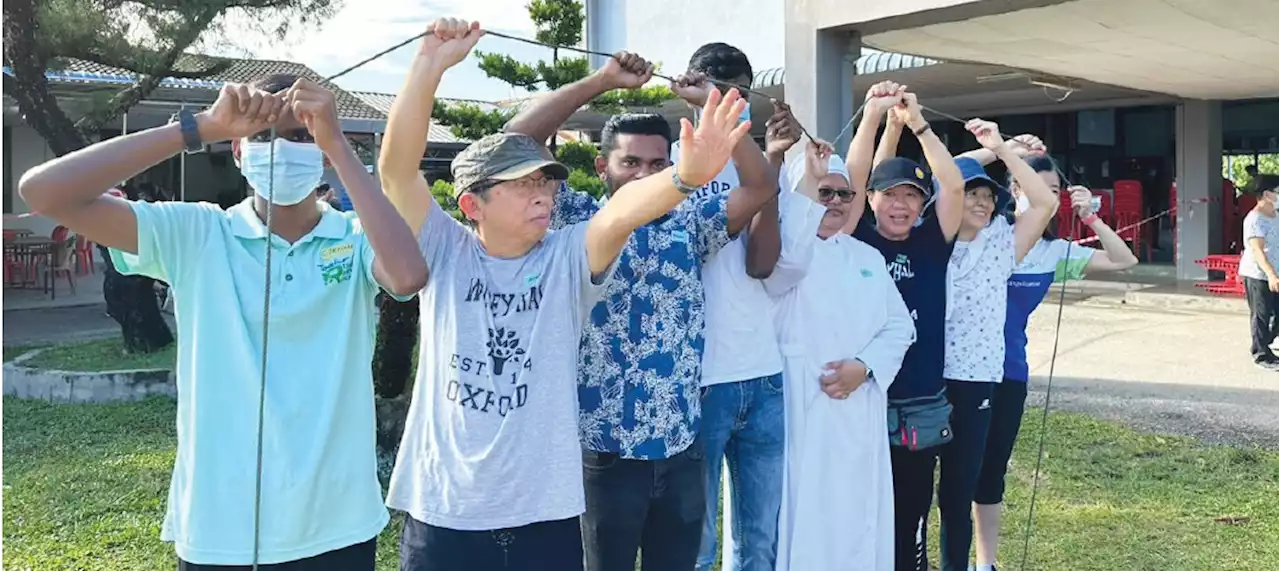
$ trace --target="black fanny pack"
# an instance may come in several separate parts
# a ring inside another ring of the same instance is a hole
[[[949,443],[953,437],[950,421],[952,407],[946,397],[945,389],[936,395],[906,399],[892,399],[888,400],[887,419],[889,438],[891,446],[907,448],[912,451],[928,449]]]

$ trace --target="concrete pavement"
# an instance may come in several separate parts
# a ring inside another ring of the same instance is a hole
[[[1074,301],[1069,298],[1063,311],[1052,398],[1052,408],[1081,412],[1148,430],[1196,437],[1212,443],[1260,445],[1274,450],[1280,437],[1277,408],[1280,404],[1280,374],[1257,368],[1249,355],[1248,318],[1243,312],[1213,313],[1122,305],[1117,297],[1103,296]],[[1033,378],[1029,403],[1042,404],[1052,353],[1057,308],[1055,291],[1033,316],[1028,329],[1028,357]]]
[[[119,325],[107,315],[105,302],[94,305],[82,305],[67,307],[13,310],[3,310],[3,328],[0,338],[4,346],[13,346],[97,339],[119,335]],[[166,314],[165,318],[174,326],[173,316]]]

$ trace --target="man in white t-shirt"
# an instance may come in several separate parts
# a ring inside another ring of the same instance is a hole
[[[1269,346],[1276,339],[1278,329],[1277,292],[1280,287],[1280,279],[1276,276],[1280,269],[1280,246],[1277,235],[1277,177],[1273,174],[1255,176],[1250,182],[1250,191],[1259,199],[1256,205],[1246,216],[1243,223],[1243,235],[1246,245],[1240,259],[1239,274],[1244,284],[1251,317],[1251,353],[1257,365],[1269,370],[1276,370],[1280,361]]]
[[[380,161],[383,187],[417,236],[431,275],[421,295],[422,327],[419,367],[410,410],[386,503],[407,513],[401,546],[401,570],[460,569],[581,570],[583,555],[578,516],[585,511],[577,401],[578,343],[587,314],[607,286],[617,258],[635,229],[669,212],[721,170],[748,127],[735,121],[745,106],[736,92],[708,97],[702,124],[696,130],[686,120],[680,134],[685,144],[682,164],[626,184],[589,220],[550,232],[553,196],[568,172],[536,138],[513,132],[485,136],[458,155],[452,165],[457,204],[475,231],[451,219],[436,203],[417,168],[426,144],[435,91],[445,70],[464,59],[483,33],[477,24],[448,19],[433,23],[392,110]],[[615,87],[636,87],[650,79],[653,65],[631,57],[605,78]]]
[[[776,555],[777,525],[782,493],[784,438],[783,362],[773,327],[767,326],[773,303],[760,280],[769,276],[780,257],[781,243],[777,199],[763,209],[746,231],[725,245],[701,271],[705,289],[705,347],[702,359],[701,434],[705,444],[707,463],[706,507],[697,569],[710,570],[717,560],[717,525],[723,466],[728,465],[731,505],[726,507],[724,555],[727,564],[740,571],[773,571]],[[700,46],[689,59],[688,71],[734,85],[750,85],[754,74],[747,56],[735,46],[717,42]],[[772,167],[778,170],[788,149],[800,138],[799,127],[785,106],[777,106],[767,126],[767,154]],[[709,198],[740,186],[737,166],[731,163],[699,192]],[[672,161],[676,160],[681,149],[678,142],[672,145]]]

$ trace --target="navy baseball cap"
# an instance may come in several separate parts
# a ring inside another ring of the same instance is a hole
[[[874,168],[870,176],[869,191],[883,191],[901,185],[906,185],[918,188],[927,200],[933,195],[933,186],[930,175],[919,163],[903,157],[895,157],[882,162]]]
[[[965,190],[981,186],[985,186],[991,189],[995,200],[995,213],[1004,213],[1012,202],[1012,197],[1010,192],[993,178],[987,174],[984,167],[976,160],[968,157],[955,158],[956,164],[960,171],[965,184]]]

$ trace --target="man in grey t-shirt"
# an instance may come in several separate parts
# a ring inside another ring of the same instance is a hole
[[[1256,206],[1246,215],[1243,225],[1243,235],[1245,246],[1240,259],[1239,274],[1244,284],[1251,315],[1251,353],[1256,364],[1269,370],[1276,370],[1280,365],[1280,360],[1269,346],[1277,338],[1277,292],[1280,288],[1280,278],[1276,275],[1280,268],[1280,249],[1277,219],[1277,175],[1257,175],[1252,181],[1252,192],[1258,199]]]
[[[401,547],[401,569],[582,569],[582,551],[578,517],[584,509],[577,408],[577,343],[589,308],[597,301],[631,232],[668,212],[718,173],[750,125],[736,126],[744,104],[736,93],[709,99],[699,128],[684,124],[681,165],[628,184],[590,220],[549,233],[553,195],[568,172],[536,138],[513,133],[493,134],[470,145],[451,164],[458,207],[474,227],[474,232],[448,217],[436,204],[417,167],[425,149],[434,94],[444,70],[462,60],[483,33],[476,24],[443,19],[432,25],[393,109],[380,159],[383,188],[412,229],[432,274],[421,295],[422,343],[413,399],[387,497],[388,506],[407,512]],[[634,57],[614,77],[615,87],[638,87],[650,79],[653,65]]]

